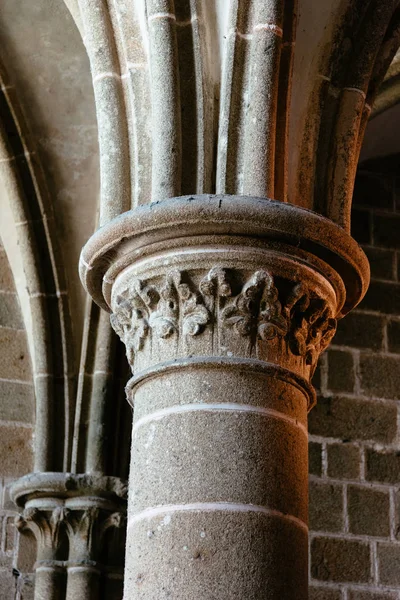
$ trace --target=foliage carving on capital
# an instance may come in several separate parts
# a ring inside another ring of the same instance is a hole
[[[241,292],[230,305],[226,306],[222,313],[222,321],[225,326],[232,327],[242,336],[249,336],[254,339],[259,338],[265,340],[269,340],[279,335],[284,336],[287,331],[287,324],[286,320],[282,314],[282,307],[278,297],[278,291],[274,283],[273,277],[266,270],[261,270],[256,272],[246,283]]]
[[[327,347],[335,334],[337,325],[337,320],[331,316],[329,307],[326,302],[320,299],[311,299],[308,291],[303,284],[295,285],[286,302],[286,308],[289,327],[289,345],[293,354],[303,356],[307,365],[316,365],[319,356]]]
[[[202,332],[205,326],[210,323],[210,313],[201,297],[200,293],[192,291],[190,285],[183,281],[183,273],[177,270],[171,270],[165,277],[161,287],[149,286],[145,285],[143,281],[136,279],[129,288],[117,298],[117,306],[111,316],[111,325],[127,347],[128,360],[132,363],[135,353],[143,348],[143,343],[151,330],[156,337],[163,339],[171,337],[174,333],[195,336]]]
[[[332,315],[332,309],[325,300],[314,295],[304,283],[282,283],[264,269],[257,270],[243,284],[243,274],[236,270],[212,267],[196,286],[187,273],[176,270],[169,271],[158,284],[150,285],[138,279],[134,280],[129,288],[118,295],[111,320],[112,326],[126,345],[129,362],[133,364],[135,354],[144,348],[145,339],[150,335],[159,339],[195,337],[209,329],[217,335],[218,343],[210,352],[219,354],[225,342],[221,341],[229,330],[241,338],[248,339],[246,354],[250,356],[258,352],[258,342],[265,342],[278,338],[284,340],[293,355],[303,357],[306,365],[315,366],[319,355],[328,345],[336,331],[336,321]]]
[[[112,528],[121,529],[125,522],[125,513],[119,511],[111,512],[94,506],[83,509],[66,509],[65,522],[70,545],[70,560],[75,561],[79,561],[96,560],[104,544],[104,537],[107,531]]]

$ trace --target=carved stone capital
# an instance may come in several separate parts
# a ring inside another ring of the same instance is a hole
[[[110,322],[126,346],[128,359],[134,374],[167,362],[188,357],[230,357],[259,360],[282,367],[309,382],[320,354],[327,346],[335,333],[337,321],[361,300],[368,284],[369,273],[367,260],[358,245],[339,227],[319,215],[291,205],[255,198],[224,196],[199,196],[171,199],[125,213],[97,232],[83,250],[81,260],[81,280],[97,302],[112,313]]]
[[[212,268],[204,275],[200,273],[197,284],[187,271],[174,270],[168,271],[154,283],[134,278],[130,285],[116,294],[111,317],[112,326],[125,344],[130,365],[135,369],[135,357],[141,353],[149,363],[156,348],[161,354],[163,347],[170,358],[177,358],[190,344],[190,354],[196,353],[196,343],[190,339],[199,337],[198,346],[210,356],[239,356],[269,360],[272,344],[284,347],[285,352],[303,360],[303,367],[310,367],[311,375],[314,370],[320,353],[327,347],[336,330],[336,311],[330,300],[319,296],[307,285],[293,281],[276,281],[271,273],[262,268],[249,276],[244,271],[217,266]]]
[[[41,563],[49,561],[55,561],[60,558],[59,553],[63,543],[63,526],[66,514],[64,506],[50,501],[41,508],[33,507],[26,508],[21,515],[16,518],[16,525],[20,532],[29,531],[34,535],[37,543],[37,562]]]
[[[100,560],[105,547],[106,534],[112,529],[119,531],[123,529],[126,522],[126,514],[123,509],[117,510],[117,507],[107,506],[95,501],[87,502],[82,498],[81,504],[75,500],[74,506],[69,505],[66,509],[65,521],[66,529],[69,541],[69,556],[68,563],[75,565],[90,564],[94,566]]]
[[[93,475],[77,475],[66,473],[33,473],[23,477],[13,484],[11,494],[15,503],[23,507],[22,515],[17,518],[16,524],[21,532],[30,531],[36,538],[38,547],[37,554],[37,564],[46,564],[61,567],[72,564],[94,564],[100,560],[106,543],[110,541],[115,551],[111,564],[118,564],[123,555],[120,542],[125,536],[124,528],[126,519],[126,502],[127,490],[126,483],[117,478]],[[106,533],[115,530],[117,539],[108,540]]]

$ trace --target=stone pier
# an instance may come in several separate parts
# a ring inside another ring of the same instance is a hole
[[[128,400],[134,408],[124,600],[202,600],[239,598],[249,600],[306,600],[308,596],[308,503],[307,414],[316,400],[310,381],[319,356],[335,334],[337,321],[363,297],[370,276],[364,253],[343,229],[316,213],[287,204],[251,197],[202,195],[169,199],[127,212],[100,229],[88,242],[81,255],[81,279],[94,300],[112,314],[111,323],[125,344],[133,375],[127,386]]]

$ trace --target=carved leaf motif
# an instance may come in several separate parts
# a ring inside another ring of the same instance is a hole
[[[260,270],[255,273],[243,288],[241,293],[235,300],[233,304],[225,308],[222,314],[223,322],[228,326],[233,326],[238,333],[242,336],[249,336],[254,335],[259,337],[264,340],[272,339],[278,335],[285,335],[287,331],[287,324],[285,318],[281,315],[282,309],[281,304],[278,299],[278,291],[270,274],[264,270]]]
[[[141,349],[149,329],[149,319],[151,308],[158,299],[157,291],[153,288],[145,285],[142,281],[136,280],[126,294],[122,295],[117,298],[117,309],[114,310],[114,314],[110,316],[111,325],[124,343],[127,349],[128,359],[133,361],[134,353]]]
[[[191,297],[186,300],[183,306],[183,316],[182,329],[184,334],[187,335],[195,336],[199,334],[209,321],[209,312],[205,306],[197,303],[198,302],[196,297],[193,293]]]
[[[151,314],[149,320],[149,324],[158,337],[165,339],[171,336],[174,332],[178,331],[179,305],[179,299],[177,291],[177,282],[180,282],[180,275],[178,271],[173,271],[166,276],[165,282],[159,293],[160,298],[158,302],[156,311]]]
[[[170,337],[174,333],[179,331],[179,320],[181,319],[182,331],[184,335],[189,335],[193,336],[198,335],[209,321],[210,316],[208,310],[201,301],[198,294],[192,291],[187,283],[182,283],[182,275],[179,271],[175,270],[167,274],[165,283],[163,287],[160,291],[160,299],[157,306],[157,310],[150,316],[149,324],[158,336],[162,338]]]
[[[16,517],[15,525],[20,531],[29,530],[33,533],[41,549],[48,548],[57,549],[60,543],[60,528],[64,523],[66,516],[66,510],[62,507],[58,507],[54,509],[45,510],[41,510],[35,507],[31,507],[24,510],[22,516]]]
[[[311,300],[308,292],[302,284],[297,284],[288,298],[286,308],[290,324],[289,341],[289,345],[293,353],[299,356],[304,356],[306,364],[315,366],[320,354],[329,344],[336,331],[337,320],[330,316],[330,310],[326,302],[322,300]]]
[[[151,331],[157,338],[166,339],[181,331],[184,335],[195,336],[202,332],[204,328],[210,321],[210,312],[204,304],[204,299],[199,292],[192,292],[189,283],[182,283],[182,273],[177,270],[172,270],[167,274],[163,283],[159,289],[145,285],[141,280],[136,280],[131,287],[117,298],[117,305],[111,318],[111,323],[114,329],[125,344],[129,362],[133,363],[135,353],[143,348],[144,341]],[[209,282],[210,286],[214,285],[212,276]],[[225,285],[224,294],[228,291]]]
[[[207,297],[207,296],[215,298],[220,297],[228,297],[232,295],[231,287],[227,279],[227,275],[226,270],[220,267],[214,267],[209,272],[202,280],[200,283],[199,289],[203,296]]]

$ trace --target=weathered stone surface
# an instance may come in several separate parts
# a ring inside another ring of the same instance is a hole
[[[393,357],[389,356],[379,357],[375,355],[362,355],[360,360],[361,378],[361,385],[365,394],[377,397],[393,399],[400,399],[400,357]]]
[[[6,293],[8,294],[2,294],[0,290],[0,327],[7,327],[13,329],[24,329],[24,326],[17,295]]]
[[[370,550],[368,543],[356,541],[316,537],[311,541],[311,575],[316,579],[324,581],[368,583],[371,579]]]
[[[333,590],[328,588],[322,587],[315,587],[311,585],[309,589],[309,600],[342,600],[342,594],[340,590]]]
[[[379,574],[379,580],[381,584],[392,586],[398,586],[400,583],[400,546],[381,543],[378,546]]]
[[[335,344],[346,346],[350,346],[358,348],[369,348],[373,350],[380,350],[383,344],[384,318],[378,315],[365,314],[357,311],[350,314],[339,322],[337,332],[335,338]]]
[[[296,600],[307,600],[307,571],[304,567],[303,553],[307,553],[307,533],[293,523],[256,512],[238,512],[226,510],[205,512],[200,509],[192,511],[179,511],[146,518],[128,525],[128,540],[134,540],[134,544],[128,541],[125,576],[126,584],[138,599],[155,600],[165,600],[172,597],[177,600],[188,600],[192,598],[207,600],[213,597],[223,600],[228,600],[236,596],[253,600],[260,598],[284,598]]]
[[[0,406],[0,420],[23,422],[26,423],[32,423],[34,410],[34,394],[33,385],[24,383],[0,380],[0,395],[2,399]]]
[[[329,444],[327,448],[328,468],[328,473],[329,477],[340,479],[358,479],[360,472],[360,449],[358,446],[347,443],[340,444]]]
[[[389,493],[359,486],[349,486],[347,490],[347,498],[349,521],[349,529],[352,534],[386,537],[390,536],[390,514],[389,516],[390,504]]]
[[[320,398],[315,409],[309,414],[309,429],[311,434],[340,438],[344,440],[371,440],[389,442],[395,438],[396,432],[396,406],[353,398],[330,397]]]
[[[309,513],[310,528],[314,531],[339,532],[343,530],[344,523],[343,500],[343,490],[342,486],[325,482],[310,482],[309,489],[310,498]]]
[[[12,573],[11,568],[7,570],[0,570],[0,592],[2,600],[15,600],[16,594],[16,580]]]
[[[18,331],[4,327],[0,329],[0,378],[28,381],[31,376],[31,368],[26,336],[25,331]]]
[[[310,441],[308,446],[309,450],[309,473],[315,475],[320,476],[322,471],[322,445],[316,442]]]
[[[372,449],[366,449],[366,479],[372,481],[396,484],[400,478],[400,456],[398,453],[389,450],[385,451],[380,451]]]
[[[0,424],[0,455],[2,458],[2,474],[5,476],[17,477],[23,475],[32,469],[33,452],[32,443],[32,429],[29,427],[20,427],[17,425],[4,425]]]
[[[328,388],[335,392],[353,392],[355,383],[354,361],[353,356],[350,352],[330,349],[328,353]]]

